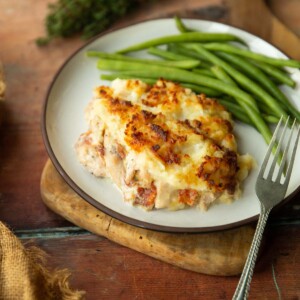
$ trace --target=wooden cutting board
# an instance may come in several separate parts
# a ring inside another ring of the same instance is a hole
[[[44,167],[41,179],[41,193],[44,203],[51,209],[71,222],[93,233],[106,237],[115,242],[171,264],[186,269],[206,274],[227,276],[239,274],[242,270],[254,233],[255,224],[221,232],[198,234],[177,234],[161,233],[131,226],[114,219],[98,210],[77,195],[63,180],[49,160]],[[272,15],[263,0],[227,0],[225,1],[214,1],[214,7],[226,12],[223,22],[242,28],[262,37],[283,50],[293,58],[300,59],[300,40]],[[186,11],[179,13],[163,6],[159,13],[149,11],[146,17],[144,10],[136,13],[134,21],[171,14],[195,17],[196,6],[191,12]],[[211,7],[211,2],[206,1],[206,4],[200,1],[202,11],[205,5]]]
[[[120,244],[177,266],[187,269],[207,274],[220,275],[232,275],[237,274],[241,271],[251,243],[254,230],[253,226],[245,226],[235,229],[222,232],[203,234],[174,234],[157,232],[135,227],[124,223],[113,218],[103,213],[82,199],[67,185],[49,160],[46,164],[43,171],[41,179],[41,192],[42,198],[46,205],[52,210],[78,226],[105,237]]]

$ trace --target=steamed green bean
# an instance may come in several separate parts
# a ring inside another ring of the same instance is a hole
[[[258,62],[256,61],[252,61],[254,64],[264,72],[272,77],[282,84],[285,84],[293,88],[295,87],[296,83],[291,79],[287,73],[277,67],[271,65],[267,63],[261,62],[263,61]]]
[[[300,114],[295,107],[291,104],[287,98],[283,93],[275,84],[275,83],[270,80],[259,68],[242,58],[228,53],[221,53],[219,52],[216,54],[233,64],[237,66],[247,74],[251,76],[256,79],[256,81],[260,83],[272,96],[283,104],[277,103],[277,105],[281,105],[283,109],[287,109],[292,115],[300,121]]]
[[[208,50],[219,51],[221,51],[231,53],[250,58],[257,61],[261,61],[276,66],[287,66],[296,68],[300,68],[300,62],[295,60],[289,59],[277,58],[269,57],[265,55],[253,52],[251,50],[238,48],[232,45],[221,43],[207,43],[209,44],[204,44],[203,47]]]
[[[219,66],[212,66],[210,69],[215,76],[224,82],[230,84],[234,86],[237,86],[236,82]]]
[[[137,51],[164,44],[175,43],[181,43],[200,42],[223,41],[234,41],[243,42],[241,39],[234,35],[226,33],[222,33],[192,32],[188,32],[175,35],[170,35],[152,39],[144,42],[139,43],[117,51],[117,53],[122,53],[122,54],[134,51]]]
[[[276,100],[272,97],[259,85],[234,68],[226,62],[198,44],[192,44],[192,49],[198,52],[209,60],[213,63],[221,67],[242,86],[256,95],[266,102],[266,103],[275,114],[280,117],[282,116],[287,120],[287,115],[286,111],[279,106]]]
[[[113,53],[109,53],[97,51],[88,51],[86,56],[108,59],[112,59],[133,62],[147,63],[152,64],[165,66],[174,67],[185,69],[191,69],[199,66],[202,63],[198,60],[190,58],[186,58],[183,60],[170,61],[162,60],[145,59],[127,56]]]
[[[181,18],[180,18],[176,16],[174,18],[177,29],[182,33],[187,32],[193,32],[196,31],[192,29],[187,27],[182,21]]]
[[[147,53],[160,57],[167,60],[181,60],[192,59],[196,59],[200,61],[200,60],[196,58],[192,58],[186,55],[184,55],[172,52],[172,51],[165,50],[155,47],[150,47],[147,51]]]
[[[196,68],[192,70],[194,72],[198,74],[207,75],[205,76],[215,77],[213,72],[209,69],[201,68]]]
[[[218,99],[218,102],[224,106],[234,117],[240,121],[249,125],[254,126],[253,124],[246,113],[245,112],[243,108],[237,104],[233,103],[229,101],[224,100],[221,98],[222,99]]]

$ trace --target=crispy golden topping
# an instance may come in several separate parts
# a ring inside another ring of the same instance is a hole
[[[224,112],[225,109],[223,105],[222,105],[215,99],[210,98],[208,97],[204,94],[199,94],[201,95],[197,95],[198,100],[199,102],[207,112],[208,111],[214,112],[215,116],[216,115],[221,112]]]
[[[199,197],[199,192],[193,189],[182,189],[184,190],[179,190],[178,194],[179,202],[182,203],[189,205],[190,206],[194,206],[197,201]]]
[[[185,89],[178,84],[172,82],[172,83],[167,84],[167,81],[161,80],[160,80],[155,84],[154,84],[147,94],[146,98],[142,100],[142,103],[147,106],[151,107],[159,105],[168,106],[173,106],[173,107],[177,105],[179,101],[177,100],[179,99],[181,94],[185,92]]]
[[[207,156],[205,156],[204,161],[200,166],[198,170],[197,175],[201,180],[205,181],[212,191],[217,192],[221,192],[227,190],[230,194],[234,194],[236,183],[237,183],[236,174],[239,169],[237,161],[237,154],[232,151],[227,151],[222,158]]]
[[[139,113],[137,112],[131,116],[126,125],[125,134],[125,142],[133,149],[138,152],[144,151],[146,149],[150,150],[157,157],[163,162],[167,164],[180,164],[180,152],[176,150],[182,143],[186,141],[186,136],[178,134],[167,126],[165,117],[161,114],[155,115],[151,113],[147,114],[142,111]]]
[[[122,188],[126,199],[130,198],[134,204],[143,206],[149,209],[153,207],[165,207],[172,203],[191,206],[198,204],[206,206],[223,195],[233,198],[238,188],[241,177],[245,177],[251,168],[250,164],[241,168],[243,160],[238,154],[230,114],[214,99],[209,98],[202,94],[198,95],[176,83],[160,79],[152,87],[138,80],[118,80],[113,83],[111,88],[104,86],[98,87],[95,91],[95,98],[87,109],[87,118],[90,122],[91,130],[84,141],[80,145],[85,148],[80,153],[98,154],[104,166],[111,167],[107,174],[113,174],[117,177],[124,176],[124,180],[116,180],[121,184],[127,185]],[[169,198],[165,200],[166,194],[162,189],[167,189]],[[112,152],[117,155],[109,156]]]
[[[137,195],[134,201],[134,204],[139,205],[141,205],[147,208],[152,207],[153,207],[157,193],[157,191],[155,185],[152,183],[150,188],[148,188],[138,187],[137,191]]]

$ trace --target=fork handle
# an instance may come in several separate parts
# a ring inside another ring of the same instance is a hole
[[[262,238],[265,226],[271,209],[267,209],[261,204],[261,211],[252,243],[246,262],[237,287],[232,299],[235,300],[242,300],[247,299],[250,285],[252,279],[254,268]]]

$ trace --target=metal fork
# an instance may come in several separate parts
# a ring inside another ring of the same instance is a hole
[[[256,183],[256,193],[260,201],[260,214],[250,250],[246,262],[233,298],[235,300],[247,299],[251,281],[258,252],[262,238],[264,229],[271,209],[284,199],[288,186],[295,158],[300,132],[300,126],[296,124],[296,119],[293,123],[289,135],[286,134],[289,121],[289,119],[287,119],[281,134],[279,134],[283,121],[281,118],[275,130],[259,173]],[[296,132],[296,138],[293,147],[291,157],[288,164],[287,156],[295,130]],[[283,152],[283,154],[281,149],[286,136],[288,139],[287,144]],[[272,151],[276,148],[273,158],[273,161],[270,160]],[[280,160],[280,164],[276,169],[276,166]],[[269,165],[269,171],[267,168]],[[279,139],[277,144],[278,137]]]

